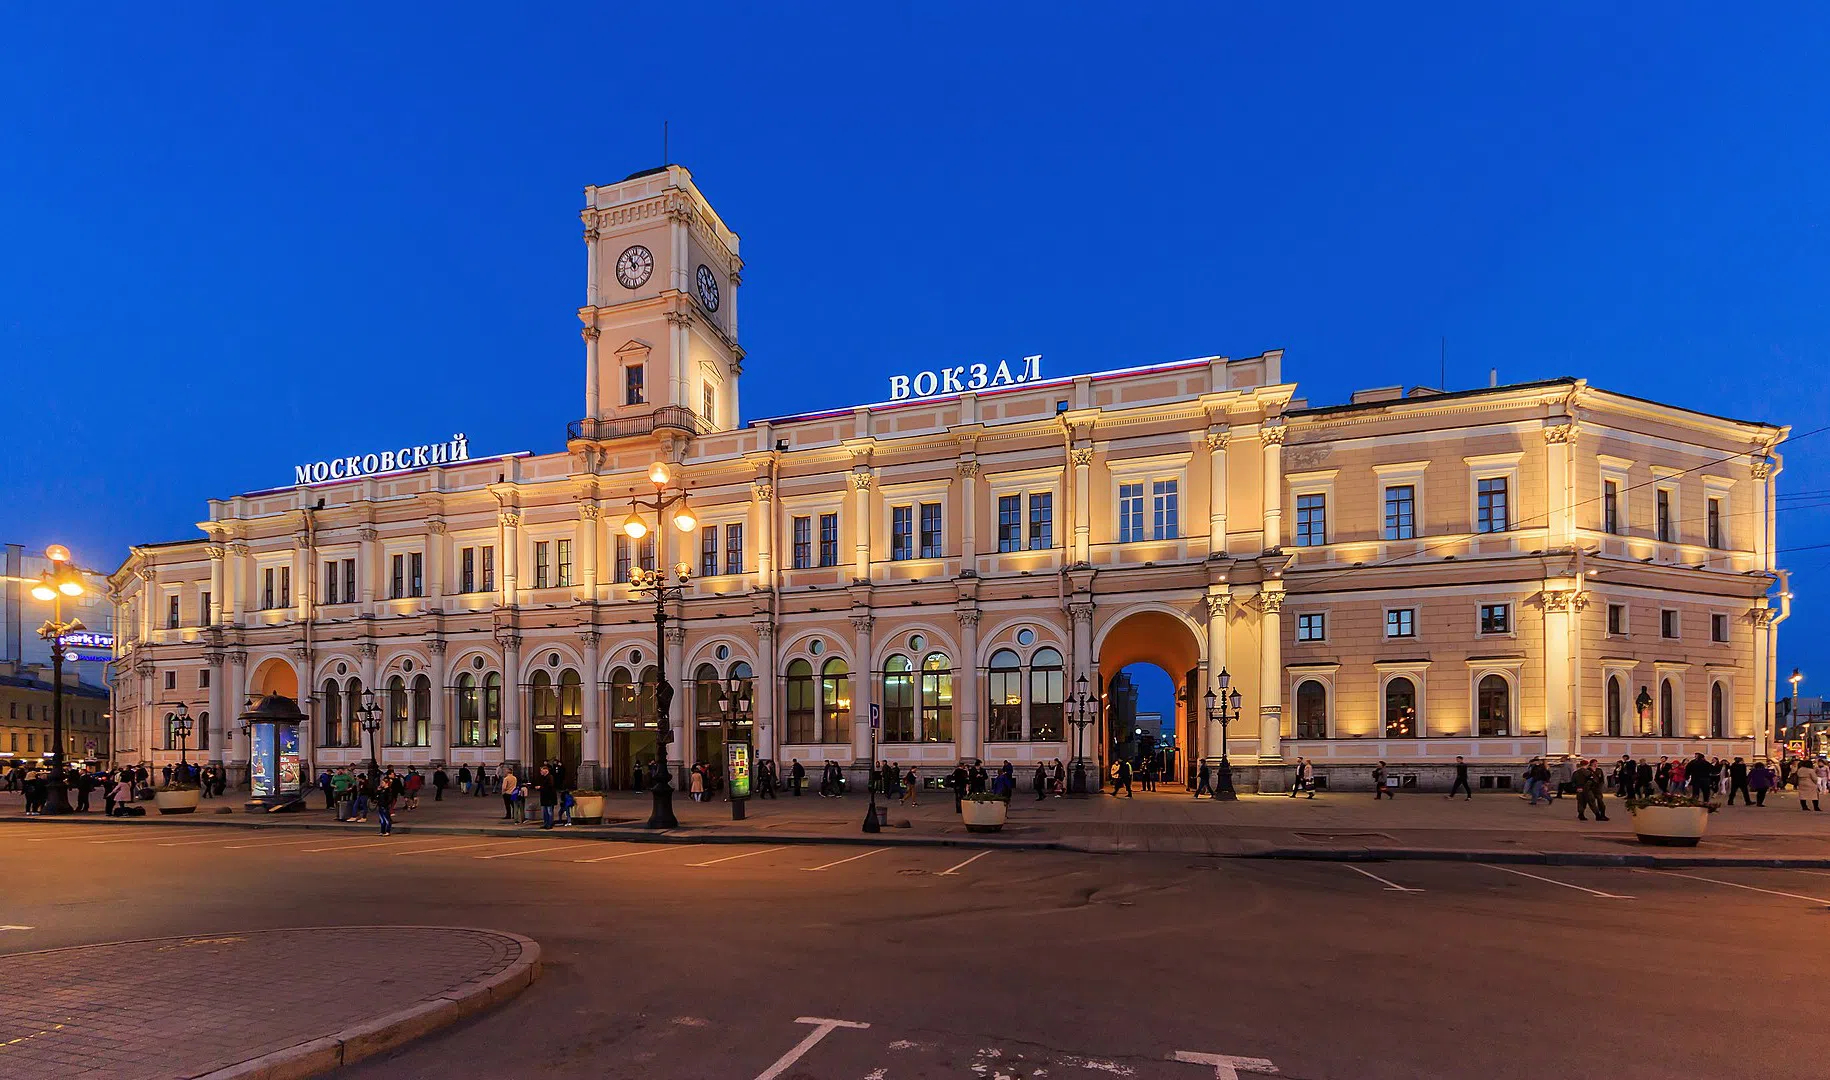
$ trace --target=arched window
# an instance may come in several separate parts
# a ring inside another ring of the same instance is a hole
[[[913,666],[907,657],[898,654],[887,657],[884,666],[881,740],[885,742],[910,742],[915,740],[914,680]]]
[[[165,719],[165,750],[180,750],[183,737],[179,730],[177,717],[175,713],[168,713]],[[47,739],[47,752],[49,748]]]
[[[928,653],[923,661],[920,683],[920,740],[927,742],[953,742],[953,691],[950,659],[942,652]]]
[[[815,690],[811,665],[806,659],[795,659],[788,664],[785,673],[787,743],[800,744],[816,742],[816,719]]]
[[[1660,698],[1660,714],[1661,736],[1666,737],[1676,737],[1677,719],[1675,715],[1675,703],[1673,686],[1669,679],[1661,681]]]
[[[406,745],[409,737],[408,720],[408,698],[406,685],[402,677],[396,675],[391,678],[387,685],[387,746],[394,747]]]
[[[610,680],[610,712],[612,721],[636,722],[638,714],[637,687],[628,668],[618,667],[612,673]]]
[[[457,686],[457,719],[454,742],[456,746],[471,747],[482,745],[482,734],[480,720],[480,706],[477,681],[472,673],[464,672],[459,675]]]
[[[1031,658],[1029,714],[1029,735],[1032,741],[1058,741],[1063,737],[1064,679],[1061,653],[1054,649],[1045,647],[1036,651]]]
[[[410,746],[424,747],[430,745],[431,683],[429,677],[424,674],[419,674],[412,683]]]
[[[210,746],[209,732],[210,728],[209,712],[205,711],[199,714],[196,720],[194,731],[195,744],[199,750],[208,750]]]
[[[1296,738],[1301,739],[1327,739],[1327,694],[1325,684],[1313,679],[1302,681],[1298,686],[1295,694],[1296,716]]]
[[[1417,731],[1416,688],[1410,678],[1398,675],[1387,682],[1385,690],[1384,723],[1384,736],[1390,738],[1416,737]]]
[[[658,690],[660,675],[658,667],[652,664],[642,670],[637,701],[639,717],[644,724],[658,725]]]
[[[536,729],[553,730],[556,721],[558,710],[557,692],[547,671],[537,670],[530,681],[532,722]]]
[[[1611,737],[1618,737],[1622,736],[1623,704],[1622,687],[1618,677],[1609,675],[1606,694],[1606,734]]]
[[[987,682],[989,701],[987,737],[989,741],[1016,741],[1022,738],[1022,675],[1019,657],[1013,650],[1001,649],[990,658]]]
[[[1477,735],[1483,737],[1497,737],[1510,735],[1510,685],[1504,676],[1494,673],[1483,676],[1477,687]]]
[[[501,742],[502,704],[502,693],[503,687],[502,676],[494,671],[485,675],[483,702],[483,746],[499,746]]]
[[[821,716],[821,741],[826,744],[849,744],[851,736],[851,698],[849,668],[845,661],[836,657],[827,660],[822,669],[820,698]]]
[[[321,714],[323,721],[323,746],[334,747],[341,745],[343,733],[343,713],[341,688],[335,679],[326,679],[322,688]]]
[[[363,689],[359,680],[353,677],[346,683],[344,699],[345,735],[342,745],[349,747],[360,747],[364,745],[359,712],[362,703]]]
[[[1711,737],[1720,739],[1727,737],[1727,714],[1726,697],[1722,683],[1714,682],[1711,686],[1710,715],[1711,723]]]
[[[695,671],[693,688],[694,714],[697,722],[721,722],[722,715],[718,705],[721,687],[715,666],[709,664],[701,664]]]
[[[570,728],[582,728],[582,683],[580,674],[575,670],[569,668],[561,673],[559,681],[559,715],[562,726]]]

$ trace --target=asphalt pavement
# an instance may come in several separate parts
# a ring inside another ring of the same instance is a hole
[[[1799,1006],[1815,997],[1830,904],[1830,870],[1748,868],[1681,870],[1411,862],[1313,863],[943,847],[619,843],[544,832],[509,837],[198,829],[153,821],[136,828],[0,823],[0,857],[14,874],[0,906],[0,948],[10,952],[138,938],[321,925],[447,925],[515,932],[540,943],[544,976],[511,1002],[338,1075],[365,1078],[641,1077],[792,1078],[1222,1076],[1275,1067],[1282,1076],[1327,1078],[1743,1075],[1755,1056],[1782,1063],[1812,1022]],[[364,994],[372,979],[353,967],[350,992]]]

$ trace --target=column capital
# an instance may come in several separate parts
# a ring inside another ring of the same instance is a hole
[[[432,654],[442,657],[447,653],[449,642],[445,639],[441,637],[436,637],[431,639],[427,642],[428,647]]]
[[[155,665],[149,660],[143,660],[136,664],[134,668],[135,674],[139,675],[142,679],[151,679],[155,673]]]
[[[372,660],[376,657],[378,650],[377,646],[371,642],[363,642],[358,644],[357,649],[357,654],[363,660]]]
[[[581,503],[578,507],[578,512],[581,519],[592,521],[598,520],[601,514],[601,508],[595,504],[591,503]]]
[[[752,625],[760,640],[763,644],[774,640],[776,633],[776,627],[772,618],[765,618],[754,621]]]
[[[1277,591],[1266,591],[1261,594],[1261,604],[1263,611],[1267,614],[1279,614],[1286,596],[1282,590]]]
[[[981,612],[976,609],[963,609],[955,611],[955,616],[963,630],[975,630],[979,624],[981,617]]]
[[[1769,479],[1771,471],[1771,464],[1765,454],[1757,454],[1752,457],[1750,464],[1753,479],[1760,481],[1765,481]]]
[[[205,552],[208,559],[214,562],[218,562],[222,561],[226,554],[226,550],[224,546],[219,544],[206,545]]]
[[[1073,602],[1068,605],[1071,618],[1074,623],[1083,624],[1091,624],[1094,612],[1094,604],[1090,602]]]
[[[522,644],[522,637],[511,629],[503,628],[494,631],[494,639],[499,646],[508,652],[517,652]]]
[[[868,634],[873,630],[875,618],[868,614],[857,614],[849,617],[850,624],[857,633]]]
[[[358,539],[363,542],[373,542],[378,539],[378,531],[374,528],[370,526],[366,526],[358,531]]]
[[[687,634],[686,628],[678,622],[671,622],[665,629],[665,640],[668,645],[676,648],[684,645]]]
[[[581,336],[586,340],[590,342],[595,342],[600,338],[601,332],[596,326],[588,326],[581,329]]]
[[[601,634],[593,630],[582,631],[578,636],[581,644],[588,649],[596,649],[600,646],[601,640]]]
[[[956,470],[962,478],[971,479],[975,478],[980,474],[981,465],[977,458],[959,460],[956,465]]]
[[[202,654],[207,664],[214,668],[220,668],[226,658],[226,651],[213,649],[207,650]]]
[[[237,540],[229,543],[228,548],[230,554],[239,558],[246,558],[250,553],[250,549],[248,544],[244,541]]]
[[[519,512],[512,510],[504,510],[499,513],[499,520],[502,525],[511,528],[521,525],[522,516]]]
[[[850,482],[854,489],[861,492],[869,490],[873,483],[874,477],[867,467],[855,469],[849,474]]]
[[[1547,443],[1554,444],[1567,444],[1575,442],[1577,434],[1576,426],[1572,423],[1553,421],[1545,422],[1543,430]]]
[[[1224,427],[1210,428],[1206,436],[1206,442],[1210,451],[1218,452],[1227,450],[1230,439],[1230,430]]]
[[[1287,434],[1287,426],[1282,423],[1261,425],[1259,431],[1259,438],[1266,448],[1283,445]]]
[[[1076,467],[1087,467],[1091,465],[1095,453],[1092,447],[1082,447],[1070,450],[1070,457],[1072,464]]]
[[[228,658],[232,665],[239,667],[245,667],[248,660],[248,655],[245,650],[238,649],[228,652]]]
[[[1231,601],[1230,592],[1210,593],[1204,598],[1211,618],[1222,618],[1227,615]]]
[[[426,522],[428,530],[431,534],[438,535],[445,535],[447,532],[447,522],[441,517],[429,517]]]
[[[1770,626],[1775,610],[1762,604],[1749,609],[1748,616],[1754,626],[1764,628]]]
[[[758,481],[753,483],[753,489],[756,500],[760,502],[770,502],[774,496],[774,484]]]

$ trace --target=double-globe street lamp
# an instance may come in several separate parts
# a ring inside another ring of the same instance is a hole
[[[1233,786],[1227,739],[1230,723],[1240,718],[1242,697],[1238,689],[1230,689],[1230,675],[1224,667],[1218,677],[1219,694],[1211,688],[1204,695],[1208,721],[1220,723],[1222,741],[1217,783],[1214,789],[1214,798],[1224,801],[1236,800],[1236,793]]]
[[[189,715],[187,703],[179,702],[168,718],[171,732],[178,737],[180,753],[180,778],[189,781],[189,770],[186,755],[189,737],[193,730],[194,721]]]
[[[1083,673],[1076,681],[1076,693],[1068,699],[1067,719],[1075,728],[1075,745],[1069,783],[1070,794],[1087,795],[1086,769],[1085,758],[1083,753],[1085,730],[1088,726],[1097,724],[1103,704],[1097,691],[1089,693],[1088,678]]]
[[[654,602],[656,635],[656,660],[659,676],[656,688],[656,757],[650,768],[650,785],[653,801],[648,829],[671,829],[679,827],[672,808],[672,788],[667,748],[672,739],[670,712],[675,692],[667,677],[665,632],[668,604],[682,599],[691,575],[691,565],[681,560],[670,574],[658,566],[664,547],[660,542],[660,526],[670,510],[672,523],[682,533],[690,533],[698,526],[684,487],[670,491],[671,475],[666,463],[656,461],[648,469],[648,478],[655,488],[652,498],[631,495],[632,509],[622,528],[631,541],[640,541],[651,531],[641,511],[651,511],[656,521],[656,567],[635,569],[631,574],[633,589]]]
[[[30,593],[35,599],[53,604],[52,618],[41,625],[37,634],[51,645],[53,697],[52,768],[44,814],[68,814],[73,810],[68,800],[65,767],[65,739],[63,727],[62,668],[64,657],[63,636],[84,630],[85,626],[79,618],[63,620],[61,607],[64,599],[82,597],[87,591],[82,571],[70,562],[70,553],[65,546],[53,544],[46,548],[45,556],[52,564],[31,587]]]
[[[751,721],[752,687],[749,680],[733,675],[720,685],[715,703],[720,712],[723,738],[727,762],[725,781],[732,812],[732,820],[744,820],[748,789],[740,793],[733,770],[729,766],[732,755],[730,749],[734,730],[745,721]],[[755,765],[752,756],[746,756],[746,767],[754,773]],[[744,743],[754,749],[750,739]]]
[[[359,724],[367,734],[371,755],[368,772],[372,784],[378,781],[381,774],[378,756],[377,734],[381,725],[382,708],[376,699],[376,695],[372,689],[363,690],[362,702],[357,709]]]

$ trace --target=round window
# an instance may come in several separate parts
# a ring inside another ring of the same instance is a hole
[[[485,665],[485,658],[481,655],[474,657],[472,663],[473,668],[477,670],[482,670]]]
[[[547,661],[549,667],[557,667],[560,662],[560,655],[555,652],[549,654]]]
[[[632,649],[630,653],[630,662],[636,664],[642,663],[642,653],[640,649],[637,649]]]
[[[403,661],[403,670],[407,672],[412,672],[414,669],[414,661],[410,658]]]
[[[909,647],[912,651],[919,652],[925,648],[926,643],[924,635],[920,634],[913,634],[909,640]]]
[[[1029,646],[1035,641],[1035,632],[1031,629],[1026,627],[1019,630],[1016,635],[1016,640],[1019,645],[1024,646]]]
[[[339,662],[337,666],[337,673],[340,675],[346,675],[349,671],[347,663]]]
[[[815,638],[809,645],[809,651],[814,655],[819,655],[824,652],[825,647],[823,640]]]
[[[728,659],[730,652],[728,646],[720,644],[715,650],[715,657],[721,661]]]

